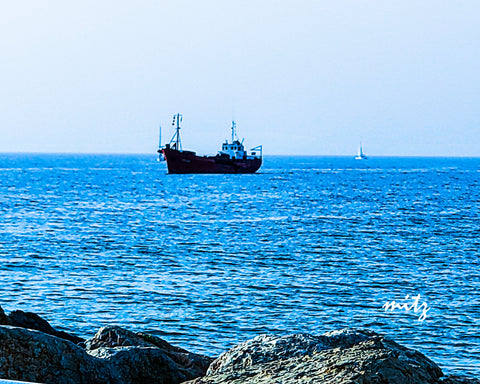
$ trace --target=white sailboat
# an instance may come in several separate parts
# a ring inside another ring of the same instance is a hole
[[[362,144],[361,146],[360,144],[358,155],[354,158],[357,160],[363,160],[367,159],[367,157],[363,152]]]

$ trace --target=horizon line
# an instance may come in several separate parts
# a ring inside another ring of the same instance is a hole
[[[68,155],[82,155],[119,156],[152,156],[157,157],[159,153],[155,152],[34,152],[20,151],[16,152],[12,151],[6,151],[4,152],[0,151],[0,155],[57,155],[61,156]],[[454,158],[475,159],[480,158],[480,155],[476,156],[462,155],[401,155],[389,154],[387,155],[368,155],[368,159],[393,158]],[[264,154],[263,157],[314,157],[337,158],[355,158],[356,154],[340,154],[336,155],[314,154]]]

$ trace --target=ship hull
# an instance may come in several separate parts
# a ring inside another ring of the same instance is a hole
[[[233,159],[220,156],[197,156],[194,152],[186,151],[180,151],[169,148],[163,148],[162,152],[167,163],[168,174],[190,174],[194,173],[203,174],[248,174],[256,172],[260,168],[262,161],[261,157],[238,159]]]

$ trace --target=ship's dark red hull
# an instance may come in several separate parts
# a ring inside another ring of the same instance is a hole
[[[169,148],[163,148],[162,152],[167,163],[168,172],[172,174],[206,173],[229,174],[237,173],[242,174],[254,173],[259,169],[262,163],[261,157],[238,159],[233,159],[222,156],[197,156],[194,152],[186,151],[180,151]]]

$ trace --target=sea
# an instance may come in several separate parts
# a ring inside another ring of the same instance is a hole
[[[7,312],[21,310],[37,313],[57,328],[89,339],[102,326],[115,325],[156,335],[187,350],[215,357],[238,343],[262,334],[322,333],[343,328],[371,329],[421,352],[437,363],[446,374],[480,375],[480,158],[370,158],[362,162],[350,157],[265,156],[259,173],[247,175],[167,175],[166,164],[153,155],[92,155],[0,154],[0,306]]]

